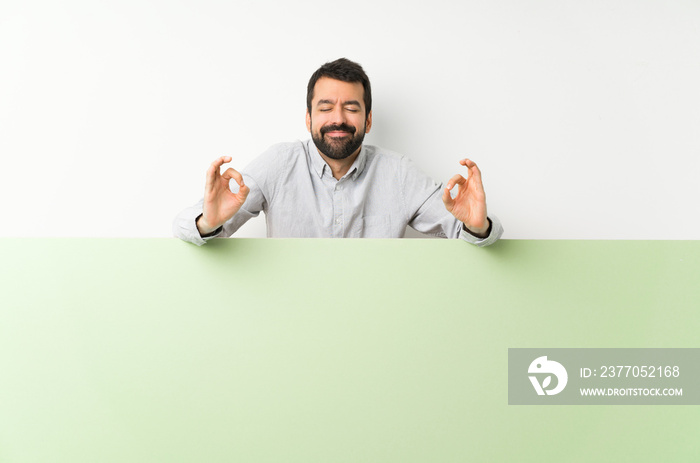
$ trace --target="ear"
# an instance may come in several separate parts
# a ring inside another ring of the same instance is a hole
[[[366,124],[366,128],[365,133],[369,133],[372,125],[372,112],[371,109],[368,115],[367,114]]]
[[[311,132],[311,117],[307,107],[306,114],[306,126],[308,131]]]

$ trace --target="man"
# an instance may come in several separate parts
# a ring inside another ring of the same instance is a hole
[[[220,174],[221,167],[233,158],[225,156],[213,161],[207,172],[204,198],[198,204],[179,213],[173,225],[174,236],[199,245],[214,237],[230,236],[249,219],[265,211],[268,237],[334,237],[401,238],[407,225],[421,232],[440,237],[459,238],[480,246],[491,244],[501,236],[502,228],[497,219],[487,217],[486,200],[479,169],[472,160],[464,159],[459,163],[468,169],[467,179],[458,173],[450,179],[444,189],[423,173],[406,157],[369,145],[363,145],[364,136],[371,130],[372,122],[370,81],[360,65],[342,58],[325,64],[313,74],[308,84],[306,124],[312,138],[304,142],[284,143],[273,146],[250,164],[242,174],[230,167]],[[229,184],[232,179],[238,184],[237,191],[233,192]],[[459,189],[454,198],[449,194],[456,185]]]

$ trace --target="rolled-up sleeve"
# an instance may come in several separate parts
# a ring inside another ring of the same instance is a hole
[[[478,238],[462,228],[459,238],[477,246],[482,247],[490,245],[496,242],[503,235],[503,228],[499,219],[495,216],[489,216],[488,218],[491,223],[489,236],[482,238]]]

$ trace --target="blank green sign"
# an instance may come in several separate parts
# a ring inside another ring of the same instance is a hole
[[[700,246],[699,242],[597,241],[504,241],[483,250],[457,240],[216,240],[201,248],[172,239],[0,239],[0,462],[484,462],[699,461],[700,408],[693,406],[508,406],[508,348],[700,347]]]

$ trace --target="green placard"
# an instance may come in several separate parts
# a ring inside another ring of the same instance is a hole
[[[700,347],[700,241],[504,241],[479,249],[458,240],[305,240],[239,239],[215,240],[201,248],[172,239],[2,239],[0,330],[0,462],[390,462],[697,461],[700,457],[700,409],[696,406],[508,406],[508,348],[667,348]]]

